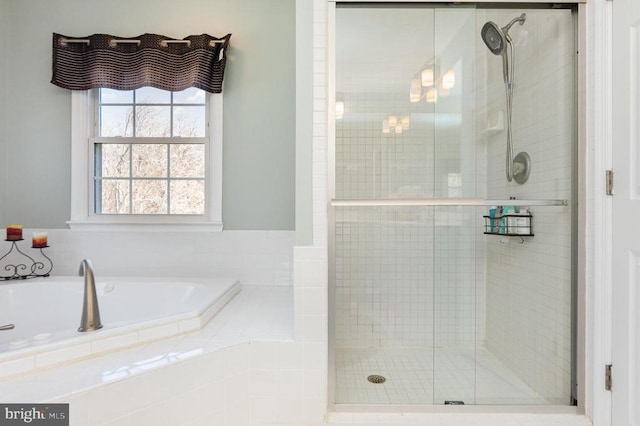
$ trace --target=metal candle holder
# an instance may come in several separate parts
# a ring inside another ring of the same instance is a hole
[[[11,247],[4,256],[0,257],[0,279],[8,280],[15,279],[23,279],[41,277],[48,277],[53,268],[53,263],[51,259],[44,254],[43,249],[49,247],[48,245],[41,247],[32,247],[39,250],[46,261],[37,261],[33,258],[20,250],[17,244],[18,241],[23,241],[23,239],[18,240],[4,240],[11,242]],[[13,257],[17,257],[18,261],[15,263],[7,263],[11,259],[7,259],[11,253],[15,253]],[[2,273],[6,271],[8,275]]]

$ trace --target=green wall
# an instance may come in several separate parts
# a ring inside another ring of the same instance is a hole
[[[7,87],[6,80],[7,62],[5,53],[1,53],[7,51],[8,23],[7,16],[8,4],[8,0],[0,0],[0,219],[3,219],[5,215],[6,195],[6,166],[3,159],[6,158],[6,135],[7,131],[6,118],[6,110],[7,100],[6,91]]]
[[[14,222],[35,228],[66,228],[70,205],[70,92],[51,85],[51,34],[55,32],[71,36],[84,36],[96,33],[108,33],[125,37],[151,32],[179,38],[192,34],[208,33],[215,36],[232,33],[224,87],[224,157],[223,218],[225,229],[250,230],[293,230],[295,225],[295,141],[296,137],[295,50],[295,0],[188,0],[184,1],[116,0],[0,0],[0,44],[6,40],[0,67],[0,89],[5,107],[0,106],[0,149],[5,134],[6,150],[0,161],[3,178],[0,217],[4,223]]]

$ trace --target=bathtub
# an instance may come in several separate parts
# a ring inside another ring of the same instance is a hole
[[[96,287],[103,329],[89,332],[78,332],[82,310],[84,286],[84,277],[49,277],[0,283],[0,325],[15,324],[14,329],[0,331],[0,378],[32,371],[79,359],[98,355],[200,329],[224,307],[240,290],[241,286],[237,281],[225,279],[109,278],[96,277]]]

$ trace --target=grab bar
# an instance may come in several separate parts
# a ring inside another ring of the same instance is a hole
[[[0,331],[2,331],[11,330],[15,328],[15,325],[13,324],[9,324],[1,326],[0,327]]]
[[[488,206],[501,205],[524,206],[566,206],[570,203],[565,199],[550,199],[546,200],[524,199],[487,199],[465,198],[415,198],[401,199],[332,199],[329,204],[334,207],[365,207],[388,206],[392,207],[405,206]]]

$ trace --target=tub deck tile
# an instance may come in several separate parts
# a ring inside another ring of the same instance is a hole
[[[0,400],[6,403],[16,402],[48,402],[71,396],[79,392],[108,383],[137,376],[141,373],[205,354],[215,352],[223,353],[226,349],[245,342],[254,341],[293,341],[293,288],[289,286],[243,286],[242,291],[227,304],[205,327],[200,330],[81,360],[47,369],[0,380]],[[229,360],[227,356],[223,358],[233,364],[244,360]]]

